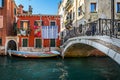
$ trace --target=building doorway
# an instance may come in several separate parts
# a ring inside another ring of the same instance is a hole
[[[17,45],[15,41],[14,40],[10,40],[7,44],[7,50],[17,50]]]

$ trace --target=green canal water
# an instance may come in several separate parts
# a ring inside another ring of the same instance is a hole
[[[120,80],[120,66],[115,62],[108,57],[104,57],[100,58],[96,57],[82,58],[67,58],[63,60],[60,58],[53,58],[45,59],[47,58],[41,59],[27,59],[11,57],[0,57],[0,80]]]

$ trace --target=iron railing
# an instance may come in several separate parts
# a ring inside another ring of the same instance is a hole
[[[64,37],[62,42],[64,43],[64,42],[70,38],[74,37],[83,36],[87,36],[102,35],[106,35],[112,37],[119,38],[120,34],[120,20],[115,19],[114,21],[111,19],[99,19],[90,23],[84,24],[86,25],[81,25],[78,27],[74,27],[70,30],[66,30],[66,35]]]

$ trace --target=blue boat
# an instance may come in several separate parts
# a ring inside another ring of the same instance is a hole
[[[11,56],[15,56],[27,58],[45,58],[59,56],[60,54],[60,52],[56,51],[42,52],[35,52],[23,51],[9,50],[8,49],[8,54]]]

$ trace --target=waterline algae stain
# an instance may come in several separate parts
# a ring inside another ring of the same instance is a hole
[[[63,61],[61,58],[57,58],[41,59],[26,59],[22,58],[8,57],[0,57],[0,76],[1,74],[0,80],[120,80],[120,75],[119,77],[120,71],[120,66],[111,59],[108,57],[104,57],[100,58],[96,57],[80,58],[65,58]]]

